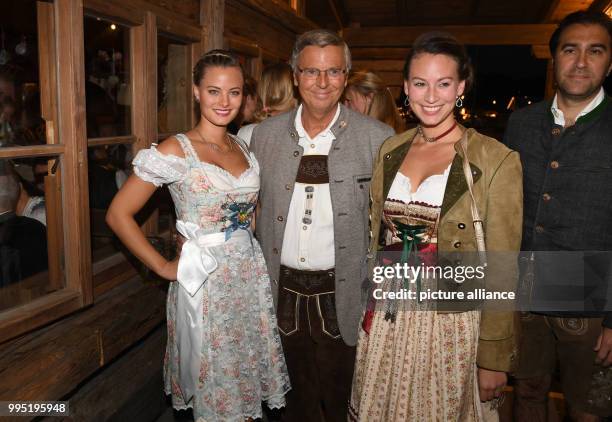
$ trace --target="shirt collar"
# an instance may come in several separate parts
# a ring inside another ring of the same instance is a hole
[[[605,93],[603,87],[601,87],[599,92],[587,106],[576,116],[576,122],[580,117],[584,116],[592,111],[599,105],[602,103],[605,97]],[[565,118],[563,112],[558,108],[557,99],[557,95],[556,93],[551,106],[551,111],[553,115],[555,124],[561,126],[565,126]]]
[[[303,126],[301,117],[303,108],[303,106],[301,103],[296,113],[295,120],[295,127],[299,137],[311,139],[310,138]],[[327,136],[328,134],[332,137],[335,138],[331,129],[337,120],[340,114],[340,106],[338,103],[336,112],[332,120],[327,127],[316,136],[315,139],[322,136]]]

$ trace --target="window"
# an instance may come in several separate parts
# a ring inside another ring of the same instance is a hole
[[[78,157],[74,147],[79,136],[66,136],[74,132],[75,127],[69,119],[59,122],[58,103],[69,109],[73,104],[74,92],[69,89],[59,93],[58,80],[70,78],[69,65],[74,56],[59,39],[60,23],[71,13],[64,0],[61,7],[54,2],[24,0],[19,2],[3,2],[0,8],[0,180],[0,268],[0,340],[11,337],[43,321],[45,312],[53,308],[55,316],[67,312],[88,301],[81,282],[87,277],[73,277],[69,283],[67,275],[80,273],[76,261],[83,257],[76,241],[69,245],[67,239],[77,239],[76,225],[68,228],[64,221],[70,218],[77,221],[79,210],[65,208],[62,203],[74,192]]]
[[[130,164],[133,157],[132,145],[133,141],[131,119],[132,85],[130,63],[130,28],[115,21],[92,15],[84,15],[85,92],[86,102],[86,127],[88,142],[87,156],[88,164],[88,182],[92,259],[97,262],[121,251],[121,244],[106,224],[105,219],[106,212],[113,198],[131,172]]]
[[[131,172],[131,162],[136,150],[147,147],[156,140],[161,130],[171,133],[185,130],[193,124],[190,75],[192,58],[197,57],[202,28],[173,18],[173,14],[151,6],[163,16],[158,17],[143,3],[137,7],[120,0],[22,0],[18,2],[0,2],[0,240],[5,240],[0,247],[0,343],[92,303],[98,295],[136,274],[136,270],[104,222],[104,215],[112,197]],[[159,234],[172,224],[169,218],[156,210],[156,203],[170,203],[167,198],[152,200],[150,209],[142,212],[142,229],[156,246],[163,248]],[[157,102],[157,41],[166,68],[163,82],[165,93],[161,103]],[[158,107],[165,104],[168,116],[158,125]],[[173,35],[157,36],[157,24]]]
[[[98,138],[106,138],[131,135],[131,123],[130,108],[131,98],[129,28],[114,22],[97,17],[85,16],[84,23],[86,114],[87,118],[87,139]]]
[[[62,241],[61,220],[57,218],[61,210],[50,205],[59,201],[49,200],[57,195],[55,179],[60,172],[60,161],[58,156],[50,157],[31,157],[4,159],[0,162],[0,312],[26,304],[64,287],[63,269],[60,254],[56,253],[61,247]]]

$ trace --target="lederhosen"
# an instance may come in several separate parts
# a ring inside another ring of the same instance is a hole
[[[281,266],[279,278],[279,289],[277,315],[279,329],[287,363],[292,389],[287,397],[287,406],[282,419],[288,422],[308,421],[313,422],[324,420],[328,422],[346,421],[349,396],[354,366],[355,348],[347,346],[342,339],[338,325],[335,303],[335,273],[334,268],[318,271],[307,271]],[[329,183],[327,155],[307,155],[302,157],[295,182],[306,185],[307,200],[302,222],[308,226],[317,216],[313,215],[309,203],[314,199],[312,185]]]

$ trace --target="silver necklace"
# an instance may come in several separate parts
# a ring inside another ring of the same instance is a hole
[[[225,151],[219,144],[208,141],[206,139],[197,127],[195,129],[201,139],[200,142],[205,146],[209,148],[218,153],[226,153],[230,152],[234,150],[234,143],[230,139],[226,132],[225,137],[227,149]]]

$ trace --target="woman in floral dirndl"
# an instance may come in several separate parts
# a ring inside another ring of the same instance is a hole
[[[115,197],[107,214],[107,222],[131,252],[156,273],[170,281],[167,302],[167,318],[168,340],[164,365],[165,391],[171,395],[174,409],[192,408],[195,421],[241,421],[262,417],[262,400],[272,409],[284,406],[284,397],[290,386],[274,313],[269,279],[261,249],[251,230],[259,188],[259,168],[256,160],[241,140],[228,134],[226,128],[238,113],[243,95],[243,71],[237,59],[228,51],[214,50],[205,54],[195,66],[193,91],[201,113],[199,124],[188,132],[171,137],[156,146],[140,151],[134,160],[134,173]],[[168,184],[176,210],[178,232],[183,236],[180,257],[172,261],[165,260],[147,241],[133,217],[142,208],[157,188]]]

